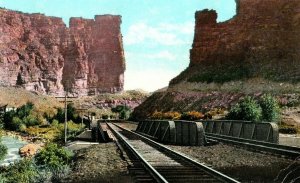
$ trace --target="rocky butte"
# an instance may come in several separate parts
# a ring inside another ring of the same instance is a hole
[[[279,89],[285,92],[300,92],[300,0],[236,0],[237,7],[235,16],[229,20],[224,22],[217,22],[217,13],[213,10],[203,10],[195,13],[195,28],[194,39],[190,53],[190,63],[188,68],[170,82],[169,88],[165,91],[156,92],[134,111],[134,117],[142,119],[156,110],[161,111],[181,111],[202,110],[206,108],[221,107],[227,108],[246,92],[261,93],[267,90],[280,93]]]
[[[217,13],[213,10],[205,10],[196,12],[195,17],[195,29],[194,40],[190,54],[190,63],[189,68],[171,82],[172,85],[186,79],[188,82],[213,82],[222,83],[245,78],[260,77],[270,80],[277,81],[287,81],[296,82],[300,81],[300,70],[299,66],[300,62],[300,0],[236,0],[237,6],[237,13],[235,17],[225,22],[217,23]]]
[[[44,94],[55,95],[63,94],[66,89],[74,95],[92,95],[105,92],[114,93],[123,91],[124,80],[125,62],[121,31],[120,28],[121,20],[121,16],[107,15],[96,15],[94,19],[71,18],[69,27],[66,26],[61,18],[53,17],[49,17],[42,14],[27,14],[0,8],[0,86],[20,86],[31,91],[36,91]]]

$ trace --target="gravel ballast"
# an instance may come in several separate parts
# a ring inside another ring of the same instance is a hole
[[[179,152],[183,153],[199,162],[204,163],[221,172],[227,175],[237,179],[243,182],[273,182],[276,177],[282,169],[286,168],[292,161],[291,160],[276,156],[259,152],[254,152],[234,146],[230,146],[221,143],[216,145],[210,146],[197,147],[181,146],[168,146]]]

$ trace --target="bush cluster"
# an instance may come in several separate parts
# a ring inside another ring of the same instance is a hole
[[[172,112],[174,111],[170,112],[161,112],[155,111],[151,116],[150,118],[153,119],[160,120],[164,119],[177,120],[181,118],[181,114],[178,112]]]
[[[36,180],[38,173],[38,171],[36,167],[31,159],[24,159],[10,165],[7,167],[5,167],[5,169],[1,175],[2,179],[4,179],[4,181],[2,182],[9,183],[16,183],[20,182],[24,183],[28,183],[37,182],[34,180]]]
[[[63,148],[58,146],[59,145],[52,143],[48,143],[44,149],[43,149],[35,156],[36,164],[40,166],[45,166],[52,169],[56,169],[65,165],[69,165],[71,162],[73,154],[69,151]]]
[[[262,110],[258,103],[251,97],[247,96],[236,104],[230,111],[226,117],[227,119],[236,120],[241,120],[254,121],[258,122],[261,118]]]
[[[261,120],[266,121],[277,121],[279,116],[279,106],[277,101],[273,96],[269,95],[264,95],[257,101],[253,98],[249,96],[246,97],[239,101],[236,105],[232,107],[226,117],[226,119],[233,120],[241,120],[254,121],[256,122]]]
[[[14,110],[8,112],[4,114],[3,119],[4,117],[4,127],[7,129],[17,131],[24,131],[27,127],[34,126],[40,124],[38,117],[34,116],[32,113],[34,105],[30,102],[29,102],[24,105],[18,108],[14,111]]]
[[[67,105],[67,120],[70,121],[70,120],[76,123],[81,123],[81,119],[77,112],[76,111],[76,110],[73,104],[71,103]],[[46,117],[48,121],[53,122],[53,120],[57,120],[60,123],[64,123],[65,119],[65,113],[64,109],[60,108],[57,108],[57,114],[52,117],[53,118],[49,117]]]
[[[173,120],[187,120],[192,121],[197,120],[204,119],[209,115],[204,115],[203,113],[196,111],[191,111],[182,113],[182,114],[178,112],[172,111],[167,112],[163,112],[155,111],[150,117],[151,119],[162,120],[168,120],[166,119]]]
[[[269,95],[263,95],[259,101],[259,105],[261,106],[262,110],[262,120],[265,121],[277,121],[279,117],[279,106],[278,102],[273,96]]]
[[[119,119],[123,119],[125,120],[129,118],[131,111],[131,110],[128,106],[124,105],[120,105],[116,106],[117,107],[111,109],[112,111],[113,112],[118,114],[119,118]]]
[[[183,120],[188,120],[193,121],[197,120],[204,119],[204,115],[200,112],[195,111],[191,111],[189,112],[185,112],[182,114],[180,119]]]
[[[21,182],[22,183],[29,183],[52,182],[60,182],[65,175],[70,171],[70,164],[72,157],[72,153],[69,151],[62,148],[55,144],[48,144],[45,148],[38,153],[33,159],[29,159],[25,158],[10,165],[1,169],[0,178],[0,182],[11,183]]]

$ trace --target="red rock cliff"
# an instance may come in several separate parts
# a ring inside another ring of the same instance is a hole
[[[171,82],[175,83],[184,78],[190,81],[221,81],[225,81],[251,77],[263,77],[267,79],[290,81],[300,81],[300,70],[299,66],[300,62],[300,0],[237,0],[237,13],[235,17],[225,22],[217,23],[217,13],[213,10],[205,10],[196,12],[195,16],[196,20],[194,40],[190,54],[190,67],[181,75]],[[222,75],[218,78],[213,76],[218,74]]]
[[[0,84],[3,86],[22,86],[29,90],[42,92],[42,93],[54,95],[61,94],[67,89],[72,93],[81,95],[94,94],[106,92],[118,92],[123,90],[124,79],[125,63],[121,31],[120,32],[121,17],[111,15],[95,16],[95,19],[70,18],[70,28],[66,27],[61,18],[52,17],[48,17],[41,14],[26,14],[4,9],[0,9]]]

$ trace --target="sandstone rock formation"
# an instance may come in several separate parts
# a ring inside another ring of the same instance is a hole
[[[107,92],[115,93],[123,90],[125,63],[121,31],[120,32],[121,16],[106,15],[95,16],[95,19],[71,18],[69,29],[63,22],[61,18],[53,17],[48,17],[42,14],[26,14],[19,12],[4,9],[0,9],[0,85],[5,86],[22,86],[28,90],[41,92],[45,94],[58,95],[68,90],[75,95],[83,95]]]
[[[145,119],[155,111],[178,111],[182,112],[187,111],[196,110],[200,111],[216,107],[229,108],[245,94],[254,96],[267,92],[271,92],[278,93],[280,98],[281,93],[287,93],[291,92],[295,93],[300,91],[300,0],[236,0],[237,6],[237,14],[231,19],[225,22],[217,23],[217,13],[213,10],[204,10],[196,12],[195,17],[195,30],[194,39],[190,53],[190,63],[188,68],[170,82],[169,88],[165,91],[155,93],[133,111],[133,119]]]
[[[188,69],[170,83],[174,84],[184,80],[192,82],[216,82],[221,83],[233,80],[237,80],[245,78],[260,77],[276,81],[285,81],[300,82],[300,70],[299,66],[300,62],[300,0],[236,0],[237,4],[237,14],[231,19],[225,22],[217,23],[217,13],[213,10],[205,10],[196,12],[195,16],[196,20],[195,29],[194,40],[190,54],[190,65]]]

